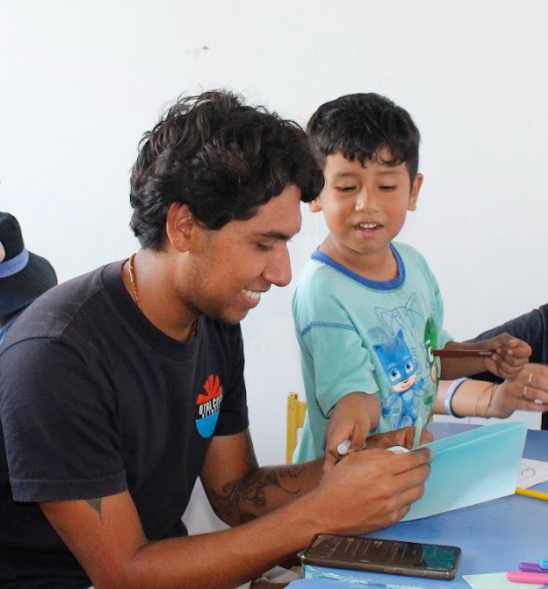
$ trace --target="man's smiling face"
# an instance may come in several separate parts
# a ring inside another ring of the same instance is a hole
[[[259,209],[255,216],[246,221],[232,221],[217,231],[199,228],[204,233],[203,246],[192,254],[191,271],[185,277],[186,284],[177,285],[182,303],[196,312],[227,323],[236,323],[242,320],[250,310],[258,305],[262,294],[268,291],[272,285],[285,286],[291,281],[291,270],[287,242],[300,230],[301,222],[300,201],[301,191],[295,186],[287,186],[280,195],[274,197]]]

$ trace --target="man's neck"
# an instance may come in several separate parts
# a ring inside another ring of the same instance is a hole
[[[129,271],[129,262],[125,263],[122,270],[122,279],[126,289],[145,317],[158,329],[170,337],[181,342],[185,342],[192,338],[195,329],[194,324],[198,316],[187,308],[178,297],[173,276],[172,261],[167,253],[145,249],[139,251],[133,260],[133,283]]]

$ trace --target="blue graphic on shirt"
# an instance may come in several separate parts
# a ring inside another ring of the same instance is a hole
[[[422,310],[416,294],[412,294],[409,298],[405,305],[390,309],[378,307],[374,310],[381,321],[386,327],[390,333],[395,333],[396,328],[409,328],[414,329],[419,321],[419,325],[424,319]]]
[[[382,417],[392,416],[391,429],[397,429],[414,424],[418,416],[414,406],[415,395],[419,393],[422,397],[423,392],[424,378],[417,380],[417,365],[405,340],[402,329],[399,329],[395,336],[389,337],[385,334],[382,342],[372,344],[393,392],[384,399],[381,406]],[[383,331],[378,328],[377,333]]]

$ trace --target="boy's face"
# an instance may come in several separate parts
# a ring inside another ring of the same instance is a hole
[[[390,152],[385,149],[375,161],[367,161],[364,167],[358,160],[350,161],[339,153],[328,155],[324,169],[325,185],[321,194],[309,207],[314,212],[323,211],[330,233],[330,241],[338,256],[350,261],[360,259],[356,256],[379,256],[379,260],[389,252],[390,243],[399,233],[405,222],[407,211],[415,210],[419,192],[422,184],[422,175],[417,174],[412,186],[408,169],[405,164],[393,166],[377,162],[390,161]]]

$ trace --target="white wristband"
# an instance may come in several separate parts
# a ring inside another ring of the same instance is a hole
[[[458,418],[463,417],[455,414],[452,408],[452,399],[456,391],[461,384],[466,381],[471,380],[464,377],[456,380],[452,382],[447,391],[445,396],[444,405],[445,410],[446,414]]]

